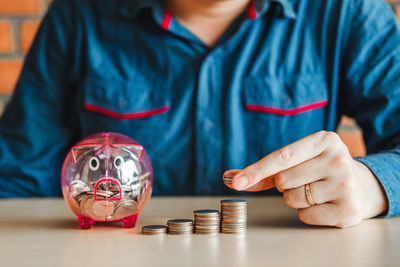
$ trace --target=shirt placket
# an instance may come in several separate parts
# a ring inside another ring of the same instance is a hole
[[[221,60],[218,56],[218,53],[215,51],[204,58],[200,67],[198,77],[198,82],[196,100],[196,164],[196,194],[213,194],[219,185],[222,166],[222,150],[223,146],[222,133],[222,122],[221,105],[222,101],[221,78],[220,74],[221,68]]]

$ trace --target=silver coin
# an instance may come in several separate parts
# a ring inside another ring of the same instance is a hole
[[[247,216],[245,215],[224,215],[226,216],[222,216],[221,219],[223,221],[228,219],[233,220],[247,220]]]
[[[227,234],[246,234],[246,231],[221,231],[222,233]]]
[[[221,209],[224,210],[228,211],[229,210],[233,211],[242,210],[247,210],[247,205],[237,205],[231,206],[225,205],[221,205]]]
[[[221,227],[223,229],[241,229],[245,228],[243,229],[247,228],[247,225],[246,224],[238,225],[228,225],[222,224]]]
[[[182,226],[193,225],[193,220],[187,219],[171,219],[173,220],[168,220],[167,223],[169,225]]]
[[[208,209],[201,209],[203,210],[198,210],[192,211],[196,214],[195,215],[203,216],[208,215],[212,215],[219,214],[219,211],[218,210]]]
[[[195,232],[211,232],[209,233],[214,232],[219,232],[219,228],[220,230],[219,226],[218,228],[195,228]]]
[[[247,223],[247,221],[243,221],[239,222],[235,221],[228,222],[226,221],[222,221],[221,224],[221,226],[237,226],[246,225]]]
[[[214,231],[218,231],[220,227],[219,225],[211,226],[204,226],[196,225],[195,227],[196,231],[199,230],[205,230]]]
[[[206,221],[195,220],[195,224],[198,225],[212,225],[219,224],[220,222],[220,220]]]
[[[174,227],[168,226],[169,230],[178,231],[189,231],[193,229],[193,226],[178,227]]]
[[[70,185],[76,187],[74,186],[83,187],[89,187],[86,183],[81,180],[73,180]]]
[[[108,201],[95,201],[92,205],[92,210],[96,217],[104,219],[114,214],[114,205],[112,202]]]
[[[92,210],[93,203],[95,202],[93,196],[87,195],[81,200],[80,205],[81,209],[87,217],[94,218],[95,216]]]
[[[184,231],[191,231],[193,230],[193,226],[185,227],[174,227],[168,226],[169,230],[172,231],[179,231],[177,232]]]
[[[72,198],[75,198],[84,193],[91,190],[90,189],[89,186],[84,182],[80,180],[75,180],[71,182],[70,187],[71,194]]]
[[[98,198],[102,198],[100,197],[106,198],[110,197],[113,193],[114,192],[101,190],[96,190],[96,197]],[[88,195],[93,195],[94,197],[94,191],[92,190],[87,192]]]
[[[78,204],[78,206],[80,202],[83,197],[87,195],[85,192],[77,192],[73,194],[71,194],[71,196]]]
[[[131,192],[132,190],[132,188],[130,186],[126,185],[121,185],[121,191],[126,192]]]
[[[114,213],[115,217],[119,219],[127,217],[134,214],[138,212],[137,202],[133,200],[129,199],[123,199],[117,206]]]
[[[224,175],[223,178],[223,183],[229,185],[233,184],[232,183],[233,177],[235,176],[229,175]]]
[[[167,232],[167,226],[163,225],[147,225],[142,227],[142,233],[145,234],[150,235],[154,235],[163,234]]]
[[[219,225],[220,221],[209,221],[203,222],[195,221],[195,225]]]
[[[207,220],[203,219],[195,218],[194,224],[220,224],[218,223],[222,220],[218,219],[220,218]]]
[[[224,220],[230,219],[235,220],[247,220],[247,216],[245,215],[224,215],[226,216],[222,216],[221,219]]]

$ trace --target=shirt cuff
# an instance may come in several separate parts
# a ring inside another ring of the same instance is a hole
[[[393,152],[385,152],[381,153],[368,155],[364,157],[360,157],[354,158],[365,165],[373,172],[380,182],[383,187],[386,194],[387,199],[388,203],[388,210],[382,215],[386,218],[392,217],[400,214],[400,169],[396,168],[396,166],[400,166],[400,157],[397,153]]]

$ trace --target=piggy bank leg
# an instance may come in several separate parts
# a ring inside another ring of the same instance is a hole
[[[134,215],[127,217],[122,220],[125,228],[131,228],[135,227],[137,221],[138,215],[139,214],[134,214]]]
[[[81,229],[90,229],[94,222],[92,219],[84,216],[79,216],[78,214],[78,219]]]

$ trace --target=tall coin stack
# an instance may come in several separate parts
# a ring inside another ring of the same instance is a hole
[[[247,226],[247,200],[231,199],[226,200],[221,200],[221,233],[241,234],[246,232]]]
[[[195,210],[194,213],[195,220],[194,225],[195,229],[195,233],[200,234],[218,234],[220,230],[220,214],[218,210]]]
[[[170,220],[167,222],[168,228],[168,232],[169,234],[178,235],[192,234],[193,232],[193,221],[188,219],[173,219],[175,220]]]

